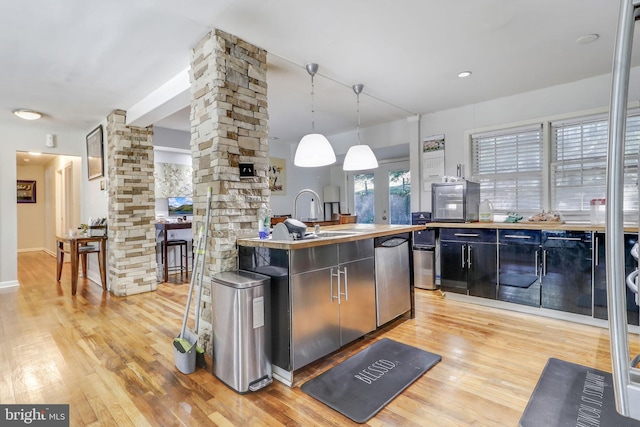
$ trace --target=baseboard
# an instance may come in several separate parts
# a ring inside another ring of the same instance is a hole
[[[6,289],[10,288],[19,287],[20,285],[20,283],[16,280],[14,281],[10,281],[0,282],[0,289]]]
[[[17,251],[18,253],[33,252],[39,252],[43,251],[47,252],[48,251],[44,248],[40,247],[41,248],[34,248],[18,249]]]

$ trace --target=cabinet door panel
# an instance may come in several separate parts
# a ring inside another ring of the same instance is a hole
[[[347,295],[341,295],[340,306],[341,345],[344,345],[376,329],[375,293],[374,270],[374,258],[370,258],[340,265],[340,270],[347,272],[341,276],[341,292]]]
[[[594,243],[595,247],[594,258],[594,317],[601,319],[608,319],[606,273],[605,235],[602,233],[596,233]],[[630,252],[637,239],[637,234],[625,234],[624,238],[625,242],[624,248],[625,258],[625,274],[628,275],[637,268],[637,264]],[[625,286],[626,290],[627,314],[627,320],[630,325],[639,325],[639,311],[635,301],[635,295],[629,288]]]
[[[493,299],[496,299],[497,275],[497,249],[495,243],[483,244],[473,243],[469,243],[467,250],[468,266],[467,278],[469,295]]]
[[[467,294],[467,281],[466,258],[466,245],[459,242],[449,242],[441,241],[440,249],[441,265],[441,290],[446,291]]]
[[[591,286],[591,240],[547,240],[544,235],[551,232],[544,231],[543,236],[543,253],[545,269],[542,279],[542,307],[580,314],[592,315],[591,301],[592,297]],[[573,239],[581,236],[568,236]]]
[[[535,307],[540,307],[540,295],[541,289],[539,272],[540,254],[538,245],[522,244],[501,244],[499,254],[499,300],[532,306]]]
[[[331,352],[337,350],[340,346],[339,311],[339,306],[337,298],[332,298],[331,273],[333,269],[329,268],[293,275],[291,279],[292,299],[292,334],[293,366],[294,370],[306,365]],[[337,297],[337,279],[334,278],[333,295]]]

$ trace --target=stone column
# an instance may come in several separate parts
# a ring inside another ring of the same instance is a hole
[[[126,126],[126,111],[116,110],[107,117],[108,170],[109,185],[108,194],[108,274],[111,292],[118,296],[129,295],[156,290],[155,225],[154,162],[152,137],[153,133],[152,128],[141,128]]]
[[[210,353],[211,317],[209,288],[212,274],[237,269],[236,239],[240,237],[257,236],[257,212],[262,202],[268,205],[270,192],[268,185],[268,128],[266,66],[266,52],[234,36],[218,30],[213,30],[198,43],[191,53],[191,146],[193,161],[194,238],[197,238],[198,223],[204,223],[206,204],[207,188],[212,187],[212,209],[210,217],[210,226],[206,233],[208,244],[205,261],[203,309],[201,319],[201,342]],[[240,178],[239,163],[250,163],[254,165],[255,177]]]

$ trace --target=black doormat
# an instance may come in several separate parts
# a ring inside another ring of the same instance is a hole
[[[520,420],[520,427],[608,426],[623,427],[640,426],[640,422],[616,413],[612,377],[609,373],[553,358],[550,358],[545,367]]]
[[[500,274],[499,280],[500,286],[508,286],[522,288],[527,288],[529,287],[538,280],[538,276],[534,275],[526,274],[508,273]]]
[[[302,385],[301,390],[358,423],[364,423],[378,412],[388,403],[428,370],[441,360],[441,356],[385,338],[383,338],[320,375]]]

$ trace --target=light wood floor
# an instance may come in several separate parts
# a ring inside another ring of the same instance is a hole
[[[442,355],[442,360],[368,422],[369,426],[516,426],[548,358],[553,357],[610,371],[608,334],[604,329],[446,300],[436,291],[416,290],[417,315],[415,319],[398,321],[395,326],[361,340],[322,361],[304,369],[297,387],[290,388],[275,382],[266,389],[252,394],[238,395],[220,382],[206,369],[187,376],[180,373],[174,366],[172,340],[180,328],[188,284],[160,284],[157,292],[121,298],[105,293],[94,283],[80,280],[76,297],[70,295],[69,268],[65,266],[60,286],[55,281],[55,259],[43,253],[20,253],[19,258],[19,288],[0,290],[0,403],[70,403],[71,425],[140,426],[221,425],[266,426],[339,426],[356,424],[300,391],[300,384],[383,336]],[[640,352],[636,336],[632,342],[633,354]]]

